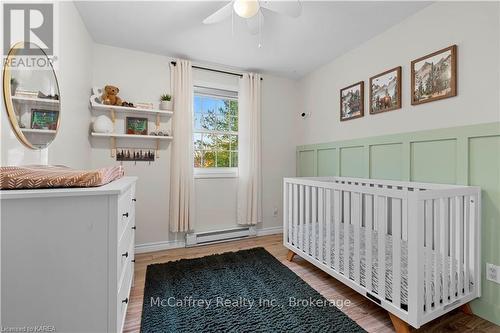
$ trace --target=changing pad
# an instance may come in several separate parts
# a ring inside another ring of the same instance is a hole
[[[104,185],[112,181],[123,177],[124,173],[122,166],[115,166],[93,170],[78,170],[63,166],[32,165],[30,166],[9,166],[0,168],[0,189],[4,190],[13,189],[29,189],[50,188],[73,187],[95,187]]]

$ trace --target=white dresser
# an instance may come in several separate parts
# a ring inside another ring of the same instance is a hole
[[[1,327],[26,327],[44,325],[53,326],[57,332],[122,332],[134,271],[135,197],[136,177],[125,177],[104,186],[95,188],[51,189],[0,191],[1,207]]]

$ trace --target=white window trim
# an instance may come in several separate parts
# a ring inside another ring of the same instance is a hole
[[[238,168],[234,167],[229,168],[231,167],[226,168],[220,167],[222,168],[194,168],[194,172],[193,175],[195,179],[199,179],[220,178],[238,178]]]
[[[193,168],[193,178],[196,179],[227,178],[238,178],[239,173],[237,167],[219,167],[215,168]],[[197,81],[194,85],[194,91],[196,88],[196,86],[231,91],[235,91],[233,87],[223,85],[213,84],[207,82]],[[238,135],[238,132],[228,131],[224,132],[197,130],[193,129],[193,133],[210,133],[221,134]],[[193,92],[193,99],[195,94],[207,96],[211,97],[213,96],[209,95]],[[231,100],[238,100],[237,98],[224,97]],[[237,94],[239,92],[236,90]]]

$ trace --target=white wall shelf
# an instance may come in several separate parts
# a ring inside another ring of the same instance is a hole
[[[90,102],[92,110],[98,111],[119,112],[131,113],[140,114],[150,114],[159,116],[170,117],[172,116],[173,112],[172,110],[165,110],[142,108],[132,107],[128,107],[112,105],[105,105],[100,102],[100,97],[102,94],[102,89],[94,88],[93,90],[93,94],[90,98]]]
[[[165,136],[143,135],[124,134],[110,133],[100,133],[92,132],[91,135],[95,137],[113,138],[132,139],[156,140],[163,140],[170,141],[174,138],[171,136]]]
[[[33,97],[15,96],[11,97],[13,101],[17,101],[23,103],[43,104],[51,104],[56,105],[61,104],[59,100],[52,99],[48,99]]]
[[[55,134],[56,132],[56,130],[52,130],[38,129],[31,129],[23,128],[20,130],[24,133],[28,133],[43,134]]]

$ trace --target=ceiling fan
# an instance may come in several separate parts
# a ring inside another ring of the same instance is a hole
[[[269,11],[295,18],[300,16],[302,9],[301,3],[297,0],[291,1],[269,1],[247,0],[233,0],[203,20],[203,24],[212,24],[220,22],[231,16],[235,13],[240,17],[246,19],[247,25],[252,34],[256,34],[260,32],[263,24],[265,11]]]

